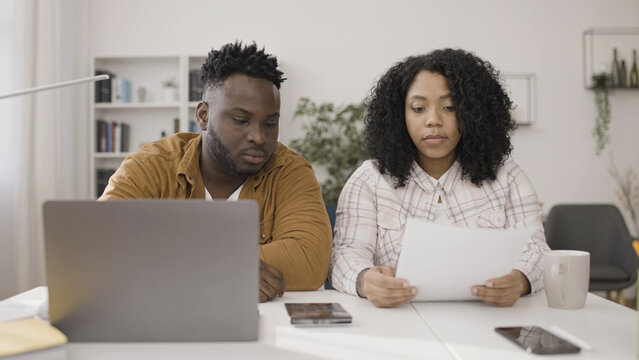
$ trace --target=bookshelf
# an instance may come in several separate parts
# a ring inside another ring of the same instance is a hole
[[[105,96],[104,89],[93,85],[90,89],[89,134],[90,157],[89,172],[89,196],[95,198],[99,196],[98,191],[103,189],[110,175],[117,169],[125,157],[144,144],[161,139],[162,135],[170,135],[177,131],[184,132],[195,129],[190,122],[195,120],[195,109],[198,103],[190,92],[190,76],[190,71],[200,69],[207,56],[202,55],[173,54],[154,54],[150,55],[94,55],[91,59],[91,74],[99,70],[105,70],[115,75],[110,85],[111,96]],[[111,124],[116,123],[113,140],[112,151],[105,151],[103,144],[106,134],[104,128],[98,133],[98,119]],[[162,84],[172,78],[178,85],[176,94],[166,94]],[[119,146],[126,137],[128,137],[128,152],[121,148],[115,148],[116,142]],[[128,124],[128,136],[123,135],[120,129],[122,123]],[[130,84],[129,96],[125,95],[127,86],[121,79],[126,79]],[[144,88],[144,93],[140,93],[139,88]],[[120,99],[113,95],[120,94]],[[108,97],[110,101],[102,102]],[[119,141],[115,141],[115,137],[119,137]],[[200,131],[196,124],[195,130]]]

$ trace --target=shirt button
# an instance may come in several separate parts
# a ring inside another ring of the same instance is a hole
[[[261,238],[264,239],[266,238],[265,234],[261,234]]]

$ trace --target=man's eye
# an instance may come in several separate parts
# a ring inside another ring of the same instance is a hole
[[[274,127],[278,126],[278,123],[276,122],[269,122],[265,123],[265,126],[268,127]]]
[[[234,117],[235,118],[232,118],[234,122],[238,123],[239,124],[244,124],[248,122],[246,119],[242,118],[238,118]]]

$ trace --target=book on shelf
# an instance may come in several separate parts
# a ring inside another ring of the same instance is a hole
[[[115,173],[116,169],[97,169],[96,172],[96,198],[99,198],[101,196],[105,189],[111,176]]]
[[[106,136],[107,140],[107,144],[106,151],[108,152],[112,152],[112,138],[113,130],[112,132],[113,126],[112,122],[107,122],[107,134]]]
[[[120,123],[120,140],[121,138],[120,146],[119,148],[121,152],[129,152],[129,138],[130,128],[128,124],[124,122]]]
[[[195,120],[190,120],[189,122],[189,126],[188,131],[194,133],[200,133],[201,131],[200,127],[199,126]]]
[[[189,101],[201,101],[203,93],[203,87],[201,79],[201,70],[197,69],[189,71]]]
[[[96,151],[99,152],[107,152],[107,125],[106,121],[99,119],[98,118],[96,127],[97,133],[97,147]]]
[[[129,152],[130,126],[123,122],[107,121],[100,119],[96,120],[96,152]]]
[[[130,81],[127,79],[115,76],[112,80],[112,94],[111,98],[113,103],[132,103],[131,88],[132,86]]]
[[[120,102],[125,103],[131,103],[132,101],[131,89],[132,87],[131,82],[127,79],[121,78],[119,82],[120,84]]]
[[[111,152],[118,152],[120,148],[119,144],[120,140],[120,133],[118,130],[118,123],[114,121],[112,121],[112,131],[111,136],[112,140],[111,147]]]
[[[109,79],[95,83],[95,103],[132,103],[132,84],[128,79],[122,78],[111,72],[106,70],[96,70],[94,75],[101,75],[106,74],[110,76]]]
[[[96,104],[97,103],[111,102],[112,98],[112,78],[116,75],[106,70],[95,70],[95,75],[109,75],[109,79],[103,80],[104,81],[99,81],[95,83],[95,96],[94,100]]]

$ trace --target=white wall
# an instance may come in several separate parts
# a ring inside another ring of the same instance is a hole
[[[526,171],[536,187],[546,211],[554,204],[565,202],[617,202],[612,181],[607,171],[609,160],[607,154],[596,158],[591,131],[595,116],[593,93],[584,89],[582,81],[582,30],[598,26],[639,26],[639,0],[552,0],[412,1],[336,1],[221,1],[199,0],[166,1],[144,0],[93,0],[90,4],[89,26],[91,50],[94,54],[207,53],[211,48],[236,39],[247,41],[254,40],[279,58],[288,79],[282,87],[281,140],[285,143],[301,135],[300,123],[290,121],[297,99],[305,95],[314,100],[342,103],[359,101],[367,94],[376,79],[393,63],[408,55],[427,52],[439,47],[459,47],[469,50],[490,61],[503,72],[534,72],[537,76],[538,92],[537,123],[531,127],[522,127],[514,137],[514,157]],[[639,172],[639,91],[625,91],[613,95],[612,145],[621,168],[632,166]]]

